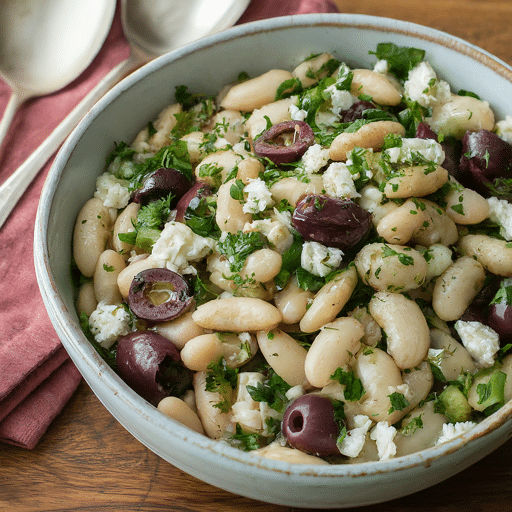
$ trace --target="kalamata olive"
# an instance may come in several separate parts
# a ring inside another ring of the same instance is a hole
[[[300,200],[296,205],[292,218],[293,224],[304,240],[318,242],[329,247],[335,247],[345,251],[356,247],[368,234],[372,225],[371,214],[349,199],[342,199],[321,195],[309,194]]]
[[[287,163],[298,161],[306,151],[315,141],[313,131],[307,123],[302,121],[287,121],[273,125],[270,129],[263,132],[254,142],[254,151],[258,156],[267,158],[277,165]]]
[[[489,185],[496,185],[496,180],[500,178],[508,179],[512,178],[512,145],[502,139],[497,135],[487,130],[481,130],[477,132],[467,132],[462,140],[462,154],[460,162],[460,167],[461,175],[459,181],[465,186],[473,189],[485,197],[490,197]]]
[[[344,111],[340,112],[341,122],[344,123],[350,123],[363,118],[363,111],[370,109],[375,109],[376,107],[372,102],[361,100],[356,102],[348,109]]]
[[[155,405],[163,398],[167,396],[181,396],[190,385],[192,377],[190,371],[182,364],[179,351],[171,341],[156,332],[148,331],[137,331],[121,337],[118,342],[116,356],[117,371],[120,377],[136,392],[149,402]]]
[[[500,341],[502,344],[512,342],[512,279],[506,279],[502,281],[501,286],[498,291],[499,292],[494,299],[493,303],[489,306],[487,320],[487,325],[497,332],[500,337]]]
[[[181,197],[175,207],[176,213],[176,221],[183,222],[185,213],[187,208],[193,200],[208,196],[212,194],[212,190],[209,184],[202,181],[196,181],[192,187]]]
[[[440,144],[445,154],[445,159],[441,165],[456,179],[459,180],[459,163],[461,155],[462,147],[461,141],[456,139],[453,137],[445,137]],[[422,139],[431,139],[438,142],[438,136],[430,127],[427,123],[421,122],[417,125],[416,137]]]
[[[131,200],[145,205],[152,201],[165,197],[172,193],[173,197],[170,207],[174,208],[178,201],[192,186],[192,182],[181,172],[172,168],[160,168],[149,174],[145,179],[141,187],[132,193]]]
[[[192,298],[187,281],[180,275],[165,268],[152,268],[141,271],[134,277],[129,290],[128,303],[130,308],[137,317],[152,323],[173,320],[188,310],[192,302]]]
[[[285,411],[282,422],[282,432],[290,445],[295,448],[319,456],[326,456],[340,454],[336,444],[339,433],[339,427],[334,416],[334,407],[330,399],[314,394],[307,394],[296,399]]]

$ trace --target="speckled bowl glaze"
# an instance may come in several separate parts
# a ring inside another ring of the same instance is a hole
[[[234,79],[243,70],[254,76],[275,67],[289,69],[311,54],[329,50],[349,65],[372,66],[376,58],[368,54],[380,42],[424,48],[428,59],[441,77],[449,81],[453,90],[464,89],[473,91],[489,102],[499,118],[512,113],[512,68],[479,48],[441,32],[405,22],[368,16],[335,14],[293,16],[261,21],[239,26],[201,40],[154,60],[124,80],[95,105],[62,147],[51,169],[42,194],[35,228],[35,263],[39,286],[51,320],[66,349],[89,385],[111,414],[142,443],[161,457],[182,470],[210,484],[237,494],[271,503],[303,508],[343,508],[382,502],[407,495],[433,485],[466,468],[494,450],[512,436],[512,403],[507,404],[467,434],[445,444],[404,457],[373,463],[319,466],[297,465],[260,458],[197,434],[163,415],[132,391],[100,358],[81,332],[74,306],[75,291],[70,281],[71,244],[74,222],[80,208],[94,194],[96,177],[103,172],[105,159],[115,142],[128,141],[165,106],[173,101],[174,86],[184,84],[194,91],[213,93]]]

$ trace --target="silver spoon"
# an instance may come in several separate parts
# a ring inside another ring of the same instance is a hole
[[[32,97],[46,95],[61,89],[70,83],[86,69],[101,48],[110,28],[115,11],[116,4],[115,0],[92,0],[85,2],[78,0],[3,0],[0,6],[0,75],[10,87],[12,93],[0,123],[0,146],[15,114],[23,102]]]
[[[123,78],[142,65],[156,57],[202,37],[222,30],[234,24],[245,10],[250,0],[121,0],[121,16],[124,33],[130,45],[130,57],[113,68],[84,98],[29,157],[0,187],[0,228],[26,189],[46,162],[62,143],[92,106],[112,87]]]

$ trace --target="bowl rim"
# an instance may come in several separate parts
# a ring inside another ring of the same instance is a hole
[[[462,450],[470,441],[482,438],[499,429],[504,428],[512,417],[512,400],[498,411],[484,420],[467,433],[448,442],[404,456],[381,461],[362,462],[355,464],[322,465],[296,464],[263,458],[194,432],[172,419],[164,416],[127,386],[105,363],[86,339],[76,322],[76,315],[70,313],[60,296],[51,270],[48,247],[49,217],[51,204],[67,162],[86,130],[103,109],[125,90],[160,68],[197,50],[215,45],[220,42],[247,36],[258,33],[302,26],[307,27],[315,25],[365,29],[405,35],[437,44],[464,54],[490,68],[512,83],[512,67],[488,52],[460,38],[432,28],[409,22],[382,17],[356,14],[331,13],[294,15],[255,21],[236,26],[206,37],[156,58],[143,66],[121,81],[91,108],[60,149],[51,167],[43,188],[36,216],[34,240],[34,257],[37,279],[43,300],[61,340],[72,359],[76,359],[80,351],[83,362],[96,371],[98,379],[113,391],[117,388],[123,389],[123,397],[116,393],[115,399],[124,401],[130,408],[135,409],[157,428],[190,445],[198,455],[207,452],[228,458],[231,464],[238,464],[237,469],[250,468],[254,471],[260,470],[283,473],[298,478],[322,477],[367,476],[402,470],[416,466],[427,466],[445,455]]]

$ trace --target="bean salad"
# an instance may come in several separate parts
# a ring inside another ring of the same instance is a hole
[[[309,56],[291,70],[273,69],[253,78],[242,72],[213,98],[187,85],[176,87],[174,100],[130,142],[115,141],[93,195],[77,216],[73,241],[73,270],[78,288],[76,307],[84,333],[105,361],[126,383],[161,412],[201,434],[269,458],[309,464],[354,463],[402,456],[442,443],[470,430],[512,397],[512,115],[498,121],[489,103],[470,91],[456,91],[433,69],[424,50],[383,43],[368,52],[376,59],[372,69],[353,68],[329,52]]]

